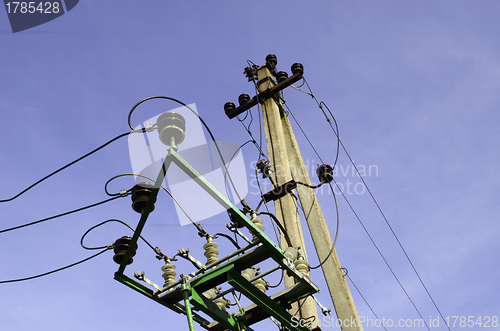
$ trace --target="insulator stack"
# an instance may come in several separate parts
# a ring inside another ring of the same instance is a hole
[[[253,283],[254,286],[262,292],[264,293],[267,291],[269,284],[267,281],[262,278],[255,280]]]
[[[204,254],[207,259],[207,263],[206,264],[207,266],[211,264],[216,262],[218,259],[219,250],[217,249],[218,245],[217,243],[213,242],[211,237],[207,237],[207,243],[202,247],[206,250]]]
[[[265,228],[264,227],[262,224],[263,224],[263,220],[259,218],[257,218],[255,213],[252,213],[251,219],[250,219],[255,225],[259,230],[264,231]],[[254,233],[252,240],[253,241],[254,241],[258,238],[257,237]]]
[[[211,299],[215,297],[217,293],[216,288],[212,288],[202,293],[206,298]]]
[[[220,297],[213,301],[218,307],[224,310],[226,310],[227,306],[229,305],[230,301],[223,297]]]
[[[213,298],[218,294],[220,293],[221,287],[214,287],[202,293],[206,298],[211,300]],[[226,309],[229,304],[229,300],[228,300],[222,296],[218,298],[213,301],[218,307],[224,310],[226,310]]]
[[[243,277],[247,280],[249,280],[256,276],[257,271],[258,270],[253,267],[245,269],[241,273],[242,277]]]
[[[226,310],[227,306],[228,308],[229,306],[230,301],[223,296],[218,298],[213,301],[218,307],[224,310]],[[218,293],[220,293],[220,291],[221,287],[218,287],[217,290]]]
[[[164,278],[165,282],[163,287],[166,287],[174,283],[175,283],[175,278],[176,274],[175,270],[176,266],[170,263],[170,260],[166,259],[166,263],[161,269],[163,272],[162,277]]]
[[[294,263],[295,266],[297,270],[309,278],[309,276],[310,264],[301,256],[299,256],[297,260]]]

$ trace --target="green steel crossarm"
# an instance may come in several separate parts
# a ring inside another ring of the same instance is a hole
[[[195,307],[211,317],[224,327],[234,331],[249,331],[250,329],[246,327],[239,321],[233,316],[217,306],[217,305],[198,292],[192,287],[192,298],[191,302]]]
[[[182,170],[187,174],[196,182],[222,206],[232,214],[236,218],[249,229],[251,233],[256,235],[262,243],[265,246],[273,253],[272,256],[276,262],[281,263],[281,260],[285,257],[283,252],[280,247],[275,244],[270,238],[259,229],[233,204],[209,182],[194,168],[174,150],[170,150],[169,157],[172,156],[172,161]]]
[[[247,280],[241,276],[241,274],[234,270],[228,270],[228,282],[238,291],[239,291],[256,304],[263,310],[270,315],[278,319],[281,323],[292,331],[310,331],[310,329],[306,327],[302,327],[293,323],[291,315],[283,308],[268,297]]]

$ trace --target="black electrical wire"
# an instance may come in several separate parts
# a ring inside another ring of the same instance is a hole
[[[105,249],[98,253],[82,260],[69,265],[58,269],[34,276],[23,278],[10,280],[0,281],[0,284],[18,282],[29,280],[45,276],[54,273],[64,270],[82,263],[87,261],[100,255],[112,248],[106,247]]]
[[[164,99],[173,101],[185,107],[189,110],[198,118],[205,128],[210,136],[218,152],[220,158],[222,162],[223,167],[235,192],[240,202],[242,199],[239,194],[234,184],[227,168],[221,151],[220,150],[216,140],[210,129],[203,119],[194,110],[184,103],[176,99],[170,97],[162,96],[153,96],[144,99],[139,102],[133,107],[129,113],[128,118],[128,125],[133,131],[134,129],[131,124],[131,118],[132,114],[139,105],[147,101],[154,99]]]
[[[205,233],[205,230],[198,224],[194,222],[186,211],[178,201],[172,194],[169,190],[168,190],[162,185],[161,187],[174,201],[183,212],[192,224],[196,227],[199,232],[204,233]],[[141,174],[129,173],[125,173],[113,177],[106,182],[105,186],[105,190],[108,195],[112,195],[114,194],[110,194],[107,190],[107,185],[113,180],[120,177],[127,176],[136,176],[144,178],[149,180],[153,183],[157,182],[153,179],[147,176]]]
[[[106,200],[83,207],[70,211],[60,214],[46,218],[36,221],[21,225],[6,229],[2,230],[0,230],[0,233],[8,232],[14,230],[25,227],[29,226],[43,222],[57,218],[88,209],[111,201],[121,197],[122,196],[117,196]]]
[[[284,278],[284,272],[281,272],[281,277],[279,282],[277,283],[279,284],[273,285],[268,285],[269,288],[276,288],[280,286]]]
[[[324,102],[318,102],[305,78],[304,77],[304,81],[309,89],[310,93],[300,90],[303,92],[311,96],[316,102],[323,113],[332,130],[337,137],[337,151],[339,148],[339,143],[342,148],[346,154],[357,173],[378,209],[386,223],[399,245],[424,289],[431,300],[434,306],[440,315],[441,319],[446,323],[445,319],[430,293],[424,283],[415,267],[399,239],[395,233],[377,201],[371,191],[368,187],[363,177],[360,173],[355,164],[341,140],[338,133],[338,126],[334,116],[331,111],[328,107]],[[333,119],[336,127],[336,129],[333,128],[330,118],[328,117],[323,108],[323,106],[327,109],[330,115]],[[447,324],[446,324],[449,330],[452,331]],[[347,200],[345,196],[343,197]]]
[[[110,219],[93,226],[85,232],[81,238],[81,239],[80,243],[83,248],[89,250],[93,250],[106,248],[110,248],[114,245],[113,244],[109,244],[105,246],[95,247],[86,247],[83,243],[84,239],[88,233],[94,229],[103,225],[110,222],[117,222],[124,225],[130,229],[134,232],[136,230],[126,223],[120,220],[114,219]],[[157,249],[150,244],[146,239],[141,236],[138,236],[152,249],[157,253]]]
[[[311,271],[320,267],[329,259],[335,248],[337,239],[338,239],[339,229],[340,220],[338,203],[336,195],[332,186],[331,183],[328,183],[333,195],[335,203],[337,217],[337,221],[335,237],[331,248],[326,258],[322,261],[321,261],[319,265],[314,267],[310,267]],[[306,215],[305,212],[304,210],[304,214]]]
[[[228,163],[227,166],[229,168],[232,161],[236,156],[241,149],[247,144],[251,142],[255,143],[255,140],[249,140],[247,141],[241,145],[239,147],[233,154]],[[224,173],[224,185],[226,192],[228,198],[230,196],[229,193],[227,185],[227,176],[228,172]]]
[[[28,187],[16,195],[8,199],[0,200],[0,203],[12,201],[20,196],[37,185],[49,178],[63,170],[80,161],[100,150],[107,146],[113,142],[132,133],[139,132],[141,131],[133,131],[131,132],[127,132],[119,135],[102,145],[88,153],[69,163],[53,172],[32,184]]]
[[[231,241],[231,242],[238,250],[241,249],[241,248],[235,240],[231,237],[230,236],[223,233],[217,233],[213,236],[220,236],[224,237],[229,240]]]
[[[348,274],[346,272],[346,275],[357,291],[361,297],[365,302],[369,308],[376,318],[378,320],[380,320],[378,316],[374,311],[365,298],[360,291],[356,285],[352,280]],[[382,322],[381,323],[382,327],[387,331],[386,327],[384,326]]]
[[[271,213],[267,212],[260,212],[256,214],[258,215],[262,215],[262,214],[270,216],[271,218],[276,224],[284,235],[286,240],[289,247],[293,247],[291,240],[286,230],[276,217],[276,216]]]

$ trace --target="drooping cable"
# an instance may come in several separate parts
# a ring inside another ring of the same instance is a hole
[[[86,231],[81,238],[80,245],[81,243],[82,248],[89,250],[93,250],[107,248],[111,248],[113,244],[104,245],[106,246],[94,247],[86,247],[83,243],[84,239],[87,235],[90,232],[96,228],[110,222],[117,222],[123,225],[124,225],[134,232],[136,230],[126,223],[120,220],[114,219],[110,219],[93,226]],[[146,239],[141,236],[139,236],[153,251],[157,252],[157,249],[150,244]]]
[[[238,244],[233,238],[226,234],[222,233],[217,233],[213,236],[215,237],[216,236],[220,236],[225,238],[229,240],[238,250],[242,248],[238,245]]]
[[[195,223],[186,211],[178,201],[168,189],[166,189],[163,185],[159,186],[170,196],[182,211],[189,220],[200,232],[204,232],[200,225]],[[144,178],[149,180],[153,183],[157,182],[153,179],[147,176],[141,174],[129,173],[125,173],[113,177],[106,182],[105,188],[112,180],[125,176],[135,176]]]
[[[6,229],[2,230],[0,230],[0,233],[8,232],[14,230],[29,226],[40,223],[57,218],[68,215],[94,207],[111,201],[119,198],[123,196],[116,196],[109,199],[83,207],[70,211],[53,216],[39,220],[21,225]]]
[[[53,172],[37,181],[29,186],[25,189],[20,192],[16,195],[8,199],[0,200],[0,203],[12,201],[20,196],[37,185],[63,170],[80,161],[100,150],[107,146],[113,142],[132,133],[138,132],[142,132],[142,130],[133,131],[124,133],[119,135],[112,139],[95,149],[88,153],[69,163]]]
[[[61,271],[72,267],[87,261],[96,257],[111,249],[112,248],[106,247],[105,249],[100,252],[89,257],[69,265],[64,267],[60,268],[41,274],[29,277],[17,279],[0,281],[0,284],[18,282],[29,280],[41,277]]]
[[[293,247],[291,240],[286,230],[276,217],[275,215],[269,212],[260,212],[256,214],[259,215],[261,215],[262,214],[270,216],[271,218],[276,224],[280,230],[282,232],[289,247]]]

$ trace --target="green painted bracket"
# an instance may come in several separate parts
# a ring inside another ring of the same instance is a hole
[[[243,294],[257,305],[268,314],[278,319],[281,323],[292,331],[310,331],[310,329],[306,327],[294,326],[292,319],[292,315],[290,314],[283,308],[268,297],[242,276],[240,273],[235,270],[228,270],[228,282],[237,290]]]
[[[191,323],[194,319],[204,328],[209,330],[208,321],[191,311],[190,303],[217,321],[222,326],[234,331],[248,331],[252,330],[236,317],[219,308],[216,304],[198,292],[208,285],[203,283],[209,282],[216,277],[226,278],[231,285],[261,307],[268,314],[275,317],[292,331],[311,331],[307,328],[292,326],[292,317],[289,313],[240,275],[232,263],[211,270],[200,278],[183,284],[183,295],[186,306],[176,303],[161,301],[153,290],[134,280],[124,275],[126,264],[152,210],[159,190],[169,168],[173,162],[208,193],[235,218],[243,224],[258,240],[266,249],[273,260],[286,269],[293,272],[287,264],[283,250],[278,246],[252,222],[233,204],[213,186],[194,168],[178,154],[175,148],[170,148],[157,178],[149,199],[141,214],[140,219],[133,236],[130,245],[114,278],[122,283],[178,313],[187,314],[191,330],[195,330]],[[186,285],[190,288],[192,299],[186,298],[188,294]]]

